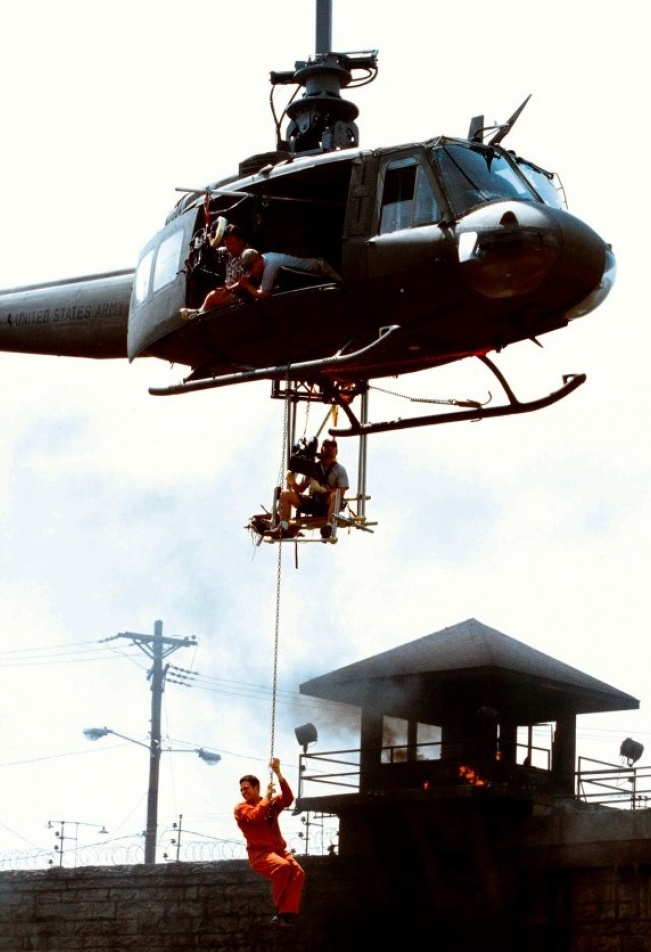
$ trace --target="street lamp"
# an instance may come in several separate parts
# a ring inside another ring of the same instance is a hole
[[[113,735],[149,750],[150,760],[145,840],[145,864],[155,864],[156,857],[157,822],[158,810],[159,770],[160,758],[163,751],[159,738],[152,733],[150,743],[147,744],[108,728],[88,728],[83,731],[85,737],[92,742],[109,735]],[[203,762],[211,766],[217,764],[221,759],[221,755],[201,748],[183,749],[164,748],[169,752],[196,753]]]

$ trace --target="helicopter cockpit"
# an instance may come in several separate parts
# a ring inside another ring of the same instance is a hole
[[[561,188],[554,185],[554,176],[538,167],[496,147],[452,142],[444,142],[433,148],[433,158],[447,191],[456,217],[466,213],[478,205],[493,201],[518,200],[542,202],[556,208],[566,208]]]

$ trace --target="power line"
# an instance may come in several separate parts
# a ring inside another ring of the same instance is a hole
[[[113,648],[99,647],[97,642],[82,642],[59,645],[47,645],[30,648],[15,649],[0,651],[0,666],[4,667],[21,666],[29,667],[56,664],[65,664],[114,660],[121,657],[127,657],[126,653]]]

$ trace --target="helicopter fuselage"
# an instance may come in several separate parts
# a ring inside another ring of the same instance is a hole
[[[134,276],[130,272],[0,292],[0,349],[94,357],[153,356],[192,368],[192,378],[218,377],[246,369],[305,363],[337,352],[361,350],[386,325],[399,325],[399,331],[331,374],[338,380],[354,381],[410,372],[493,351],[557,329],[597,307],[608,292],[614,276],[614,258],[608,245],[588,226],[568,213],[553,176],[498,146],[444,137],[372,152],[356,148],[299,157],[275,152],[243,164],[239,175],[183,197],[168,217],[166,225],[144,248]],[[218,280],[204,256],[211,224],[219,215],[238,225],[250,245],[262,252],[281,252],[299,257],[324,259],[342,278],[335,282],[297,271],[281,272],[273,293],[263,301],[240,295],[235,304],[207,311],[188,323],[180,318],[180,308],[198,308]]]

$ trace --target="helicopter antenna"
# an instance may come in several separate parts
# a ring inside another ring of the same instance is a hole
[[[360,112],[354,104],[342,98],[341,90],[349,85],[358,86],[372,81],[377,74],[377,50],[343,53],[331,52],[332,12],[332,0],[316,0],[316,52],[314,58],[306,61],[296,61],[294,71],[272,72],[270,78],[272,86],[294,84],[305,91],[302,96],[290,102],[285,111],[289,119],[284,138],[278,136],[276,149],[294,154],[317,153],[357,146],[360,140],[355,120]]]
[[[507,122],[501,125],[495,135],[489,140],[489,144],[492,145],[497,144],[509,133],[530,99],[532,94],[529,94],[526,98],[507,121]]]
[[[468,134],[469,141],[483,142],[484,133],[495,131],[488,144],[495,145],[501,142],[511,130],[533,94],[529,94],[526,98],[506,122],[498,125],[484,126],[484,116],[477,116],[472,118]]]

